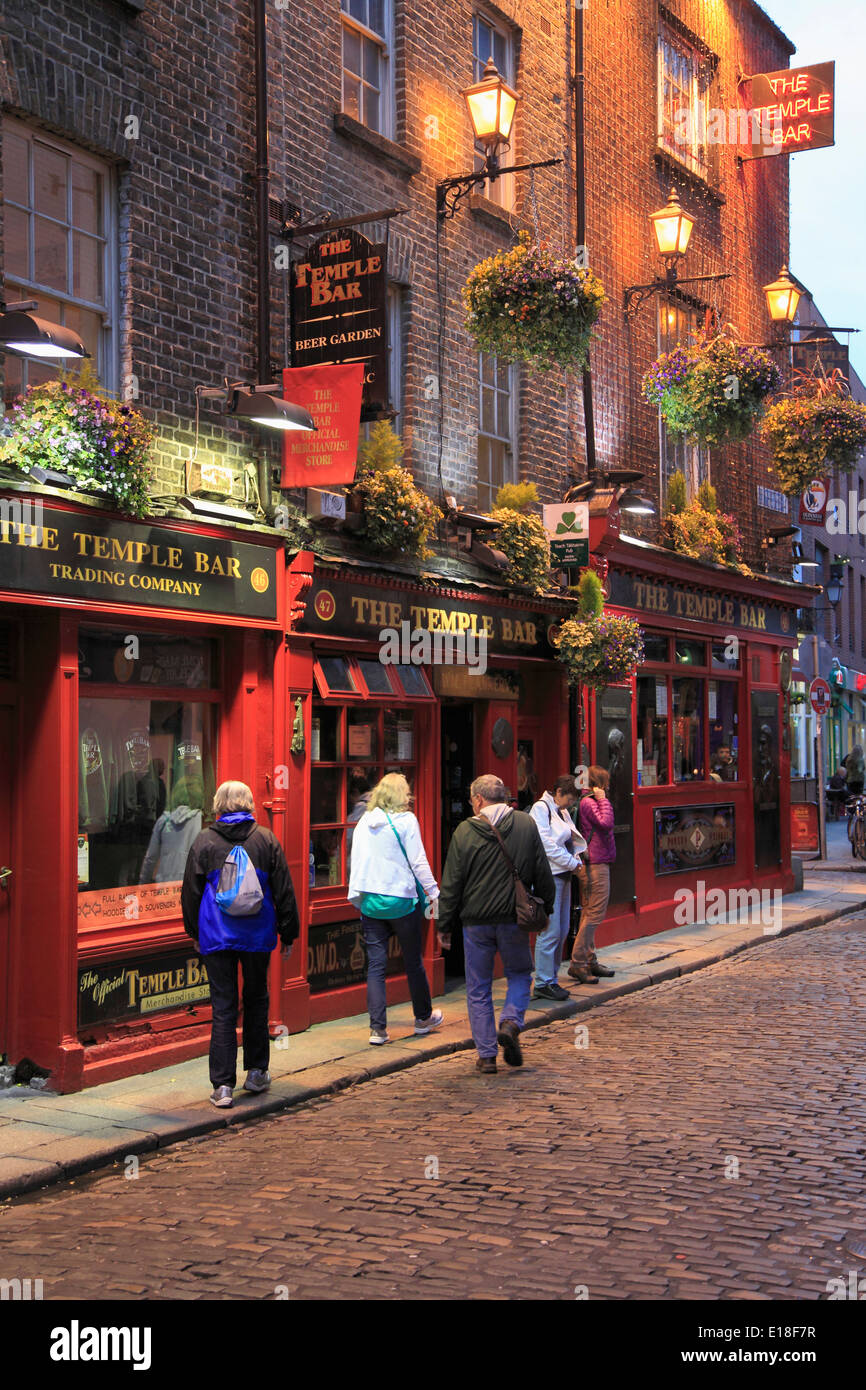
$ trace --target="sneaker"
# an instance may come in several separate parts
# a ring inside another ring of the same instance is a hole
[[[269,1089],[271,1082],[269,1071],[251,1068],[244,1083],[243,1089],[249,1092],[260,1093]]]
[[[532,999],[548,999],[557,1001],[561,1001],[571,999],[568,991],[561,987],[557,982],[545,985],[538,986],[533,990]]]
[[[227,1085],[223,1085],[215,1088],[209,1099],[211,1104],[218,1108],[230,1108],[233,1104],[232,1088]]]
[[[486,1058],[478,1057],[475,1064],[476,1070],[483,1074],[496,1074],[498,1069],[496,1058]]]
[[[497,1034],[497,1041],[503,1049],[503,1054],[506,1064],[513,1067],[520,1067],[524,1062],[519,1040],[519,1028],[515,1020],[506,1020],[501,1022]]]
[[[370,1034],[369,1041],[369,1045],[383,1045],[389,1042],[390,1038],[387,1031],[372,1030]]]
[[[414,1033],[417,1035],[425,1035],[439,1027],[445,1018],[442,1010],[437,1009],[433,1011],[427,1020],[419,1020],[417,1017],[414,1022]]]

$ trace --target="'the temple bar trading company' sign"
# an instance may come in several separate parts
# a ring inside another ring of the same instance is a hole
[[[388,406],[388,341],[386,244],[374,244],[355,229],[328,232],[311,246],[304,257],[292,263],[291,286],[292,314],[292,366],[297,367],[358,363],[364,366],[363,408],[366,416]]]
[[[276,619],[276,551],[270,548],[216,537],[59,510],[17,498],[4,500],[0,522],[0,589],[67,597],[76,597],[233,615],[272,621]]]
[[[834,145],[834,97],[835,63],[829,62],[812,66],[755,75],[751,80],[752,158],[760,158],[828,147]]]

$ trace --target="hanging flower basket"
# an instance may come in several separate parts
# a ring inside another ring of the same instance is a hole
[[[84,491],[91,487],[100,491],[121,511],[137,518],[147,514],[148,486],[152,479],[151,450],[155,430],[137,410],[82,386],[76,387],[65,381],[54,381],[29,388],[16,402],[0,433],[0,460],[28,473],[35,464],[73,477]]]
[[[851,399],[844,377],[837,368],[830,376],[802,377],[791,394],[773,403],[763,420],[762,433],[772,449],[774,464],[783,492],[792,498],[801,495],[813,477],[827,464],[845,473],[853,471],[866,444],[866,406]]]
[[[603,610],[603,590],[598,576],[592,570],[584,570],[578,585],[578,612],[560,625],[557,643],[559,659],[566,668],[569,684],[599,689],[629,679],[644,659],[643,633],[637,621],[628,617],[606,614]]]
[[[654,362],[643,378],[643,395],[649,403],[658,405],[670,433],[712,447],[742,440],[752,432],[765,409],[768,397],[781,387],[781,374],[771,356],[760,348],[739,345],[730,335],[721,334],[707,341],[687,347],[680,344]]]
[[[494,354],[505,362],[523,361],[535,369],[580,367],[585,363],[594,326],[605,298],[603,284],[593,272],[542,243],[533,243],[528,232],[522,231],[517,246],[486,259],[474,267],[463,290],[467,329],[480,350]]]

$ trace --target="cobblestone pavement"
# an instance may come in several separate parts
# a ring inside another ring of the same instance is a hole
[[[474,1072],[474,1053],[441,1058],[287,1113],[196,1140],[140,1161],[138,1178],[126,1177],[123,1167],[0,1207],[0,1277],[42,1276],[46,1298],[521,1298],[814,1299],[827,1296],[827,1280],[866,1272],[843,1243],[866,1230],[864,1183],[866,1136],[866,916],[769,943],[733,959],[525,1035],[526,1066],[484,1078]]]

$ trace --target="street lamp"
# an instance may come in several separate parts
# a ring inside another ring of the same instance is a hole
[[[628,322],[646,299],[660,292],[669,293],[680,286],[720,281],[730,277],[729,273],[698,276],[680,279],[677,273],[677,262],[684,257],[687,251],[696,220],[682,208],[675,188],[671,188],[667,205],[649,215],[658,253],[665,262],[665,274],[650,283],[626,287],[624,291],[624,316]]]
[[[436,186],[437,219],[441,222],[454,216],[461,201],[476,187],[503,174],[546,168],[563,162],[561,157],[500,168],[499,149],[508,148],[517,104],[521,97],[502,79],[491,57],[487,62],[481,80],[462,91],[466,103],[476,142],[483,144],[486,154],[481,170],[441,180]]]
[[[844,586],[844,562],[835,562],[830,564],[828,582],[826,588],[826,595],[829,602],[834,607],[840,603]]]
[[[790,276],[787,266],[783,266],[777,280],[763,287],[769,315],[774,324],[794,323],[801,295],[801,291]]]

